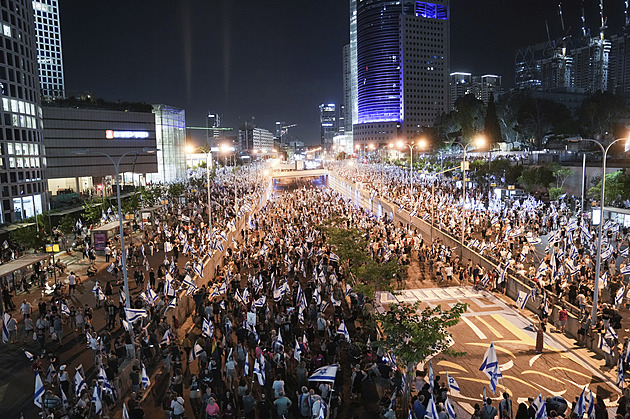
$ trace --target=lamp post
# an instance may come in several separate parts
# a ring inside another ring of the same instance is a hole
[[[460,263],[463,263],[463,250],[465,243],[466,215],[465,203],[466,195],[466,171],[468,170],[466,157],[467,155],[467,149],[471,146],[476,147],[480,147],[485,143],[485,139],[481,136],[478,136],[471,142],[465,145],[460,142],[454,142],[454,144],[458,144],[463,150],[463,157],[461,169],[462,169],[462,218],[461,244],[460,253]]]
[[[110,155],[101,152],[84,150],[75,150],[73,154],[81,155],[90,154],[101,155],[106,157],[110,160],[114,167],[115,171],[117,191],[118,216],[119,222],[119,231],[121,243],[121,258],[123,274],[123,280],[125,295],[125,305],[126,309],[131,309],[130,303],[131,301],[129,291],[126,258],[126,250],[124,240],[124,230],[122,214],[121,201],[119,174],[119,166],[123,158],[134,153],[137,156],[141,152],[130,152],[122,154],[116,162]],[[154,153],[158,151],[158,149],[145,147],[142,151],[144,153]],[[130,328],[131,341],[134,342],[134,337],[133,328]],[[132,355],[135,359],[135,344],[132,350]]]
[[[597,250],[596,257],[596,269],[594,281],[592,316],[591,324],[593,328],[597,323],[597,311],[599,288],[599,280],[601,269],[601,246],[603,227],[604,201],[605,195],[606,158],[611,146],[620,141],[624,140],[628,141],[630,138],[620,138],[613,141],[605,148],[602,143],[596,140],[580,138],[579,140],[575,140],[571,142],[585,141],[594,143],[598,145],[603,153],[601,190],[600,195],[600,216],[598,230]]]

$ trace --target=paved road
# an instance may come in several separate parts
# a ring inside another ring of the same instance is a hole
[[[574,346],[565,338],[556,333],[546,333],[544,353],[538,356],[535,351],[535,333],[531,321],[516,309],[490,293],[474,291],[470,288],[449,287],[442,288],[408,289],[395,296],[388,293],[380,294],[381,302],[385,305],[394,302],[412,302],[421,301],[423,305],[451,306],[458,302],[467,303],[469,308],[458,325],[451,330],[455,341],[452,350],[466,353],[465,356],[455,358],[450,356],[438,355],[433,360],[434,373],[441,375],[444,380],[446,371],[456,379],[461,389],[461,393],[449,395],[468,414],[472,413],[474,403],[480,403],[484,386],[488,396],[497,399],[501,397],[499,393],[507,390],[515,401],[522,402],[541,393],[545,397],[553,395],[561,396],[571,403],[577,397],[585,386],[603,397],[610,406],[615,405],[619,395],[619,390],[608,376],[597,370],[603,361],[593,359],[593,354]],[[479,369],[490,342],[494,342],[504,378],[493,397],[489,387],[489,379]]]

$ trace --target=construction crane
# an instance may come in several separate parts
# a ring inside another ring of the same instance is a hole
[[[298,125],[296,124],[289,124],[291,125],[286,125],[281,127],[280,138],[280,143],[283,144],[284,144],[283,137],[284,139],[285,134],[289,133],[288,132],[288,129],[294,127]]]

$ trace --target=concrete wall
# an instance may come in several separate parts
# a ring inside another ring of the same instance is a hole
[[[569,195],[573,194],[577,197],[581,196],[583,170],[581,165],[579,166],[564,166],[573,170],[574,174],[567,179],[564,185],[564,189]],[[593,186],[592,183],[593,179],[597,178],[601,178],[602,170],[601,166],[586,166],[585,191],[585,198],[587,195],[589,189]],[[607,168],[606,173],[609,174],[622,169],[617,167]]]

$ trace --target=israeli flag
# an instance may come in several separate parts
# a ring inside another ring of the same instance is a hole
[[[620,273],[624,275],[630,274],[630,263],[627,263],[620,269]]]
[[[613,253],[613,249],[611,245],[608,245],[605,250],[601,253],[601,260],[604,261],[608,259],[612,256]]]
[[[177,299],[175,298],[173,298],[169,303],[165,310],[165,312],[172,308],[176,308],[177,304]]]
[[[202,335],[205,337],[209,338],[209,339],[213,337],[214,333],[213,332],[213,325],[212,323],[209,319],[205,318],[203,320],[202,331]]]
[[[447,398],[445,402],[445,407],[449,417],[449,419],[456,419],[456,414],[453,407],[452,406]]]
[[[543,260],[539,266],[539,267],[537,271],[537,278],[539,278],[543,276],[547,271],[549,269],[547,265],[544,260]]]
[[[167,273],[165,280],[165,284],[164,293],[167,296],[175,297],[175,291],[173,285],[173,280],[170,274]]]
[[[164,252],[167,253],[173,250],[173,245],[169,242],[168,241],[164,243]]]
[[[431,419],[439,419],[439,412],[438,414],[436,403],[435,403],[433,395],[431,395],[426,411],[426,417],[430,418]]]
[[[93,402],[96,415],[98,416],[102,414],[102,402],[101,395],[99,390],[99,386],[98,385],[94,387],[94,389],[92,398],[92,402]]]
[[[615,303],[618,307],[619,306],[622,304],[625,293],[625,286],[622,285],[620,289],[616,292],[615,299]]]
[[[146,310],[142,309],[137,309],[125,308],[125,314],[128,322],[133,323],[138,320],[142,318],[148,318],[148,315]]]
[[[158,298],[158,295],[151,289],[150,284],[147,284],[147,289],[145,294],[146,296],[147,301],[152,305],[154,305]]]
[[[249,375],[249,367],[250,369],[249,360],[249,352],[246,352],[246,357],[244,365],[244,375],[247,376]]]
[[[199,262],[196,263],[193,268],[194,272],[198,275],[203,278],[203,265],[200,260]]]
[[[353,291],[352,287],[347,283],[346,284],[346,290],[345,295],[346,297],[350,296],[350,295]]]
[[[350,335],[344,321],[342,320],[337,330],[337,334],[343,334],[349,344],[351,342]]]
[[[161,341],[160,340],[160,345],[170,345],[170,335],[169,330],[166,330]]]
[[[122,305],[125,305],[126,303],[126,296],[124,292],[122,286],[119,290],[119,300]]]
[[[448,387],[450,391],[455,391],[460,392],[460,388],[458,384],[454,378],[447,373],[446,374]]]
[[[598,344],[599,349],[603,351],[603,352],[612,356],[614,355],[614,353],[612,349],[608,344],[604,336],[600,334],[599,337],[599,346]]]
[[[546,405],[544,399],[542,398],[542,394],[539,394],[538,399],[539,397],[540,401],[536,406],[536,410],[535,419],[546,419],[548,418],[546,410]]]
[[[264,386],[265,384],[264,365],[262,368],[258,360],[257,358],[255,361],[253,372],[255,376],[256,375],[258,379],[258,381],[261,386]]]
[[[39,373],[38,374],[37,372],[35,381],[34,400],[34,404],[40,408],[42,408],[43,398],[44,391],[45,391],[41,377]]]
[[[254,301],[254,307],[258,308],[262,308],[264,305],[266,300],[266,296],[264,295],[258,299]]]
[[[295,343],[293,356],[299,363],[301,360],[301,350],[299,345],[297,339],[295,339]]]
[[[99,380],[103,382],[103,389],[106,393],[110,394],[115,400],[115,392],[108,379],[103,366],[101,364],[101,366],[98,373],[97,374],[97,380]]]
[[[628,258],[630,249],[630,247],[627,247],[619,253],[623,257]]]
[[[576,412],[578,418],[582,418],[584,417],[584,413],[586,413],[586,385],[582,390],[582,392],[579,397],[577,402],[575,404],[575,414]]]
[[[151,383],[150,379],[146,371],[144,364],[142,364],[142,378],[141,376],[142,386],[145,391],[147,389]]]
[[[308,381],[334,383],[337,372],[339,365],[337,364],[333,364],[331,365],[325,366],[318,369],[309,377]]]
[[[130,419],[127,408],[125,403],[123,403],[122,419]]]
[[[190,354],[189,359],[190,362],[198,358],[199,355],[203,352],[203,348],[197,343],[195,342],[193,349]]]
[[[595,405],[592,390],[589,390],[589,402],[587,411],[587,415],[588,419],[595,419]]]
[[[496,387],[498,383],[498,380],[502,378],[502,374],[499,366],[495,348],[492,341],[490,346],[486,352],[481,366],[479,370],[483,372],[487,375],[490,380],[490,387],[494,393],[496,391]]]
[[[520,309],[524,309],[529,298],[530,294],[524,291],[519,291],[517,301],[516,299],[516,304]]]
[[[10,321],[10,317],[11,317],[8,313],[4,312],[2,318],[2,339],[3,343],[8,343],[9,339],[8,322]]]
[[[543,307],[542,309],[544,314],[547,316],[549,315],[549,307],[547,298],[547,294],[545,293],[543,296]]]
[[[617,334],[610,324],[609,325],[604,336],[605,339],[618,339],[618,335]]]
[[[186,295],[189,296],[193,295],[199,288],[196,285],[192,284],[188,286],[186,291]]]
[[[78,369],[75,373],[74,377],[75,391],[75,395],[77,399],[81,396],[81,392],[85,389],[88,389],[87,383],[86,383],[79,370]]]
[[[111,262],[107,269],[107,270],[111,275],[113,272],[115,267],[114,262]]]

